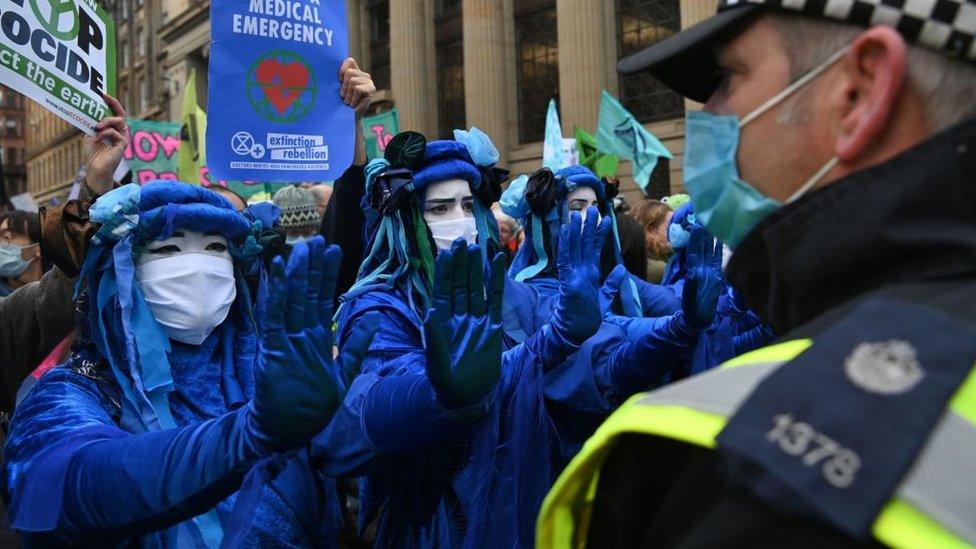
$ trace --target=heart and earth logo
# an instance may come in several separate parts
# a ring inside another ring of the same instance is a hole
[[[274,50],[257,59],[249,70],[247,84],[247,94],[252,106],[260,116],[273,122],[289,123],[302,119],[312,110],[317,92],[314,74],[308,62],[296,53],[284,50]]]

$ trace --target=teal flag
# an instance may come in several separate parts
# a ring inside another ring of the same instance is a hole
[[[628,110],[605,89],[602,95],[598,119],[597,146],[599,150],[618,155],[632,162],[635,182],[644,190],[649,183],[651,175],[660,157],[671,159],[672,155],[659,140],[644,128]]]
[[[563,152],[563,140],[560,122],[555,99],[551,99],[549,103],[546,120],[545,134],[543,148],[543,167],[548,168],[554,171],[567,166],[567,160]]]
[[[367,156],[372,159],[383,156],[386,146],[399,131],[398,110],[393,108],[392,110],[373,116],[363,118],[361,122],[365,139]]]

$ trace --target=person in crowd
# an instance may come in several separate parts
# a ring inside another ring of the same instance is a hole
[[[316,202],[316,208],[320,218],[326,213],[327,207],[332,195],[332,186],[324,184],[313,184],[308,187],[315,198]]]
[[[41,231],[38,213],[14,210],[0,214],[0,297],[6,297],[16,289],[40,280],[45,270],[40,250],[40,235]]]
[[[643,231],[639,223],[629,213],[615,212],[616,229],[619,235],[622,263],[627,271],[641,280],[647,280],[647,264],[648,256]]]
[[[227,199],[234,207],[239,212],[243,212],[248,206],[246,199],[234,191],[227,187],[215,186],[209,188],[211,190]]]
[[[508,265],[514,257],[518,249],[519,244],[518,239],[520,228],[517,221],[501,212],[494,212],[495,219],[499,228],[499,240],[502,251],[505,255]]]
[[[697,223],[692,203],[688,202],[677,208],[669,218],[667,226],[667,239],[671,252],[666,264],[661,284],[666,285],[673,285],[683,279],[686,273],[686,252],[691,233],[695,227],[701,226]]]
[[[687,115],[683,175],[699,223],[734,250],[725,275],[753,311],[780,336],[777,343],[737,358],[717,369],[631,400],[601,427],[555,485],[539,518],[538,547],[757,546],[862,547],[943,547],[976,545],[974,483],[967,470],[975,435],[976,355],[976,187],[972,178],[976,165],[976,4],[972,0],[899,5],[808,2],[721,2],[716,16],[620,61],[622,73],[646,72],[705,108]],[[934,192],[940,199],[932,204],[917,200]]]
[[[74,280],[80,264],[75,244],[87,238],[88,231],[75,222],[87,218],[87,212],[82,212],[79,201],[70,201],[62,206],[41,208],[39,236],[31,236],[33,222],[24,224],[14,221],[11,232],[21,235],[20,243],[38,242],[40,246],[26,246],[20,255],[25,261],[24,254],[38,254],[55,265],[35,282],[27,283],[0,300],[0,356],[3,366],[0,370],[0,413],[8,414],[14,410],[17,391],[23,381],[73,331],[75,307],[73,300]],[[95,135],[85,139],[87,178],[81,189],[86,200],[110,190],[114,183],[113,174],[122,158],[129,140],[129,133],[125,121],[125,111],[115,98],[106,95],[106,100],[113,111],[113,116],[108,117],[95,126]],[[26,270],[41,268],[40,259],[30,261]],[[20,264],[13,253],[11,262]]]
[[[363,202],[366,187],[364,168],[368,160],[366,152],[362,123],[362,119],[369,108],[376,89],[371,76],[360,69],[354,59],[348,58],[341,66],[339,75],[341,83],[340,93],[345,103],[356,111],[355,148],[353,164],[342,176],[333,183],[331,194],[321,221],[319,232],[326,240],[339,246],[343,251],[343,260],[340,271],[336,295],[341,296],[355,283],[364,255],[366,236],[364,227],[365,221]]]
[[[278,220],[278,225],[285,233],[287,245],[292,246],[315,235],[320,222],[320,218],[316,208],[315,197],[309,189],[294,185],[288,185],[275,192],[272,203],[281,210]]]
[[[666,263],[672,252],[668,236],[668,228],[674,211],[666,204],[658,200],[646,199],[638,203],[633,209],[633,217],[642,228],[648,257],[648,281],[654,283],[660,283],[663,278]]]
[[[384,158],[372,160],[366,169],[372,238],[357,282],[343,299],[336,332],[340,346],[374,312],[380,314],[379,332],[338,414],[315,448],[316,463],[329,476],[362,476],[360,525],[378,519],[377,546],[427,546],[530,545],[541,497],[558,471],[551,457],[561,440],[550,416],[550,401],[544,397],[549,372],[594,333],[600,324],[598,255],[610,228],[609,218],[598,224],[596,210],[589,211],[585,224],[577,211],[560,233],[559,294],[552,309],[540,313],[533,290],[505,277],[497,226],[491,211],[507,172],[495,166],[499,155],[483,132],[456,132],[456,141],[427,141],[412,131],[396,136],[387,147]],[[437,292],[437,280],[453,280],[453,292]],[[558,405],[572,410],[571,396]],[[491,273],[487,291],[481,273]],[[576,368],[592,369],[581,361]]]
[[[100,225],[91,240],[81,275],[79,342],[68,360],[39,379],[14,414],[6,447],[3,490],[13,526],[31,543],[100,545],[135,542],[143,546],[216,547],[222,540],[230,546],[311,546],[337,539],[339,512],[330,482],[309,468],[305,444],[325,427],[342,397],[342,371],[356,371],[374,331],[368,321],[347,337],[339,359],[333,360],[331,339],[332,297],[341,252],[318,237],[295,245],[287,262],[275,259],[267,286],[248,282],[263,279],[256,227],[226,199],[204,188],[178,182],[162,181],[121,187],[102,196],[90,210],[91,221]],[[250,473],[256,479],[240,492],[243,477]]]

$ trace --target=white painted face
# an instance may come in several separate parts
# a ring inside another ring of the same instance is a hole
[[[567,198],[567,208],[569,212],[579,211],[583,216],[589,207],[597,205],[597,197],[596,193],[592,188],[585,186],[581,186],[568,193]]]
[[[474,199],[468,182],[460,179],[452,179],[431,184],[427,187],[425,200],[424,219],[428,224],[459,219],[467,217],[474,218],[473,207]]]
[[[197,231],[181,230],[175,232],[168,239],[151,241],[138,259],[138,266],[152,261],[173,256],[194,253],[202,253],[226,259],[229,263],[233,261],[229,252],[226,238],[215,232],[202,233]]]

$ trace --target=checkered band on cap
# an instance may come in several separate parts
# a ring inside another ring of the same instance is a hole
[[[744,4],[755,4],[776,9],[799,12],[809,16],[867,27],[878,25],[886,25],[897,29],[904,37],[906,41],[976,63],[976,0],[720,0],[719,11]]]

